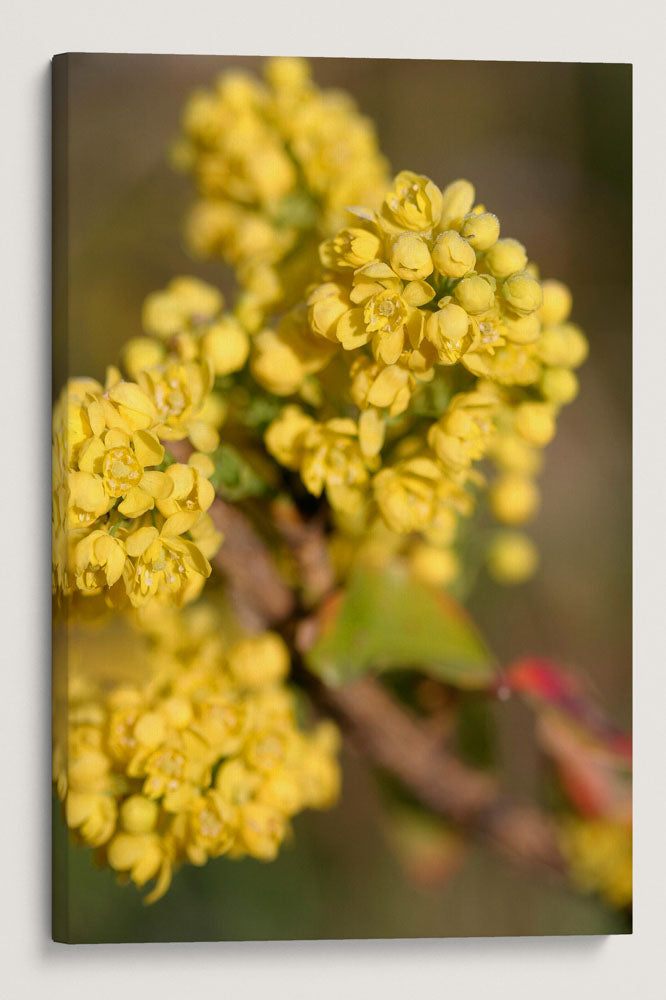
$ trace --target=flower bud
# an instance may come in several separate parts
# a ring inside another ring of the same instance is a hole
[[[542,283],[543,301],[540,314],[543,324],[548,326],[563,323],[569,316],[572,305],[572,295],[566,285],[556,280],[547,280]]]
[[[534,343],[538,340],[541,332],[541,323],[538,313],[534,312],[526,316],[516,317],[504,316],[503,331],[507,339],[513,343],[522,345]]]
[[[455,289],[454,294],[460,305],[469,314],[473,315],[485,312],[492,308],[495,298],[495,281],[491,276],[483,275],[473,275],[461,280]]]
[[[409,564],[411,571],[417,580],[428,585],[439,587],[443,587],[453,582],[460,572],[460,562],[454,551],[450,549],[437,547],[423,543],[417,543],[412,550],[409,560]]]
[[[455,231],[451,230],[439,234],[433,248],[432,256],[433,262],[438,272],[447,277],[460,278],[474,269],[476,258],[475,252],[468,242]]]
[[[485,260],[490,271],[497,279],[504,279],[517,272],[524,270],[527,264],[527,257],[524,246],[516,240],[511,238],[506,238],[497,241],[495,245],[488,250]]]
[[[572,402],[577,396],[579,387],[577,377],[569,368],[547,368],[541,375],[541,390],[546,400],[556,405],[565,405]]]
[[[225,317],[210,327],[202,340],[202,356],[210,362],[216,376],[223,376],[240,370],[244,365],[249,353],[249,338],[238,322],[231,317]]]
[[[559,326],[549,328],[543,331],[536,348],[540,360],[548,366],[559,367],[575,368],[582,364],[588,355],[588,343],[580,328],[570,323],[566,323]]]
[[[526,402],[521,404],[516,408],[514,422],[516,431],[529,443],[538,447],[543,447],[551,441],[555,434],[556,429],[552,406],[548,403],[532,402]]]
[[[444,308],[439,310],[428,318],[428,329],[436,327],[438,335],[451,342],[457,342],[465,336],[469,327],[469,317],[464,309],[454,303],[448,303]]]
[[[148,337],[136,337],[128,340],[123,349],[123,365],[132,379],[136,379],[141,372],[156,366],[162,362],[165,353],[164,347],[160,342]]]
[[[508,475],[500,478],[493,485],[490,492],[490,503],[492,511],[497,520],[507,524],[520,524],[530,519],[535,513],[539,504],[539,493],[534,481],[528,478],[516,475]]]
[[[524,271],[511,275],[502,285],[502,293],[511,309],[519,315],[526,316],[536,311],[541,305],[543,298],[541,287],[538,281]]]
[[[488,570],[491,576],[498,582],[506,585],[519,584],[524,582],[532,576],[536,569],[538,562],[538,552],[533,542],[521,532],[504,531],[498,533],[491,544],[488,554]]]
[[[433,269],[433,263],[427,243],[422,237],[409,233],[404,233],[398,237],[391,250],[390,261],[391,266],[398,276],[406,281],[423,279],[430,275]]]
[[[260,635],[242,639],[233,646],[228,655],[229,667],[236,680],[244,687],[258,688],[275,683],[284,679],[289,671],[289,655],[283,640],[275,633],[267,632]]]
[[[492,213],[484,212],[480,214],[469,214],[465,217],[459,234],[464,237],[476,251],[485,251],[490,249],[498,240],[500,229],[499,219]]]
[[[159,809],[158,803],[138,794],[134,794],[125,799],[121,807],[120,816],[122,826],[128,833],[137,834],[145,834],[153,830],[157,821]]]
[[[473,186],[468,180],[460,179],[449,184],[442,192],[442,224],[446,225],[452,220],[462,218],[470,211],[474,203],[475,191]]]

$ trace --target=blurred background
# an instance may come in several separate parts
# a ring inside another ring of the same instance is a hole
[[[630,65],[313,59],[313,75],[319,86],[345,88],[376,124],[380,145],[395,172],[407,168],[427,174],[441,186],[460,175],[474,181],[478,198],[500,217],[503,236],[517,236],[540,265],[543,277],[556,277],[569,284],[574,296],[573,321],[582,325],[590,342],[590,358],[580,372],[581,395],[559,418],[557,439],[547,448],[541,512],[529,530],[541,549],[541,568],[529,585],[503,589],[481,578],[469,607],[502,664],[524,654],[551,656],[583,673],[611,718],[627,730],[631,724],[631,69]],[[70,848],[67,866],[54,873],[55,892],[67,892],[72,940],[107,941],[381,937],[605,933],[628,930],[626,919],[594,899],[510,866],[480,847],[451,852],[450,869],[437,885],[421,886],[408,878],[383,823],[379,787],[361,760],[347,753],[343,800],[333,812],[296,817],[294,840],[274,863],[214,861],[201,869],[183,868],[164,900],[146,909],[133,887],[118,888],[111,872],[95,870],[89,850]],[[261,59],[221,57],[75,54],[68,58],[68,106],[57,109],[53,130],[67,141],[68,177],[55,183],[54,206],[57,248],[66,255],[66,320],[53,370],[56,393],[68,374],[101,377],[129,337],[138,334],[142,299],[180,273],[194,273],[233,293],[230,278],[219,263],[192,261],[182,241],[182,222],[192,194],[188,180],[171,170],[166,159],[188,94],[229,68],[261,69]],[[528,709],[512,700],[497,707],[497,759],[510,790],[533,799],[540,794],[544,764],[533,739],[534,719]],[[56,851],[66,850],[67,834],[55,806]]]

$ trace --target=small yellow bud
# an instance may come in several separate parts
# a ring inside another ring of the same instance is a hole
[[[543,303],[541,309],[541,318],[543,323],[548,326],[563,323],[568,317],[571,311],[572,303],[572,295],[566,285],[556,280],[547,280],[542,283],[543,297]]]
[[[258,688],[275,683],[284,679],[289,671],[289,653],[283,641],[276,633],[267,632],[261,635],[245,638],[234,645],[228,655],[228,661],[231,671],[238,682],[245,687]]]
[[[423,543],[417,543],[411,552],[409,562],[410,568],[417,580],[429,585],[443,587],[453,582],[460,572],[460,562],[455,552],[447,548],[440,548]]]
[[[499,237],[500,225],[498,218],[492,213],[484,212],[480,214],[469,214],[464,220],[459,234],[465,238],[476,251],[485,251],[490,249],[497,241]]]
[[[310,69],[306,60],[298,57],[274,57],[267,61],[264,71],[265,78],[274,89],[300,89],[306,86],[310,79]]]
[[[516,240],[511,238],[505,238],[498,241],[488,252],[485,259],[489,269],[494,276],[499,279],[504,279],[517,272],[523,271],[527,264],[527,257],[524,246]]]
[[[460,341],[467,333],[469,326],[469,316],[462,307],[450,302],[427,319],[429,336],[433,339],[440,336],[452,343]]]
[[[488,570],[490,574],[497,582],[507,585],[523,583],[533,575],[538,565],[538,551],[535,545],[527,536],[520,532],[506,531],[497,534],[490,547],[488,554]]]
[[[461,280],[456,286],[454,294],[460,305],[469,315],[484,313],[493,307],[495,296],[495,281],[491,276],[483,275],[473,275]]]
[[[476,259],[476,255],[470,243],[455,231],[451,230],[439,234],[433,248],[432,257],[435,266],[439,273],[447,277],[460,278],[474,269]]]
[[[502,285],[502,293],[511,309],[519,315],[525,316],[536,311],[541,305],[543,298],[541,287],[538,281],[524,271],[510,276]]]
[[[535,514],[539,504],[539,493],[535,484],[531,479],[516,475],[508,475],[500,478],[493,485],[490,492],[490,503],[492,511],[497,520],[507,524],[519,524],[528,520]]]
[[[249,351],[249,338],[238,322],[231,317],[225,317],[211,326],[202,339],[202,357],[210,362],[216,376],[223,376],[240,370],[244,365],[247,359]]]
[[[548,403],[530,402],[520,403],[516,409],[514,423],[516,431],[529,443],[538,447],[543,447],[549,443],[555,435],[556,427],[552,406]]]
[[[133,834],[141,834],[148,833],[153,830],[157,821],[159,810],[159,806],[157,802],[150,800],[138,794],[126,798],[121,807],[120,814],[121,823],[126,832]]]
[[[577,377],[569,368],[546,368],[541,377],[541,390],[545,398],[550,402],[556,405],[565,405],[573,401],[577,396],[579,387]]]
[[[423,279],[430,275],[433,269],[433,263],[428,246],[424,239],[416,234],[404,233],[397,238],[393,245],[390,257],[390,265],[399,277],[407,281]]]
[[[544,330],[536,347],[539,357],[547,366],[559,367],[576,368],[584,362],[588,353],[588,343],[581,329],[570,322]]]
[[[378,409],[372,408],[367,409],[360,415],[358,423],[359,429],[359,441],[362,453],[367,458],[372,458],[379,454],[384,444],[385,430],[385,424],[381,413]]]
[[[504,317],[503,330],[508,340],[516,344],[521,344],[521,345],[534,343],[538,340],[541,332],[541,323],[538,313],[535,312],[528,315],[514,318]]]
[[[459,219],[469,213],[474,203],[475,191],[474,187],[468,180],[460,179],[450,183],[442,192],[442,224],[446,224],[455,219]]]
[[[124,367],[132,378],[136,379],[139,373],[145,370],[159,365],[163,360],[165,352],[162,343],[148,337],[136,337],[128,340],[123,349],[122,355]]]

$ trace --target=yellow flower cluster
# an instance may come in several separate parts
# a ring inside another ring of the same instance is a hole
[[[303,809],[331,807],[339,795],[338,734],[332,723],[321,723],[309,734],[297,726],[295,699],[284,683],[289,667],[288,651],[277,634],[266,633],[225,643],[220,623],[212,608],[199,605],[170,617],[161,609],[153,624],[155,643],[151,651],[136,635],[132,655],[122,657],[125,679],[119,676],[118,662],[105,664],[103,646],[97,645],[93,670],[88,658],[77,671],[75,654],[69,657],[66,699],[55,711],[54,778],[68,825],[81,843],[97,848],[99,860],[140,887],[154,879],[156,884],[146,901],[158,900],[168,889],[174,869],[182,863],[201,865],[215,857],[274,859],[289,830],[290,819]]]
[[[236,312],[250,331],[258,329],[268,313],[301,295],[302,289],[315,273],[317,240],[339,228],[345,206],[359,202],[377,204],[386,181],[386,164],[378,150],[373,124],[361,116],[349,96],[340,92],[319,90],[312,82],[307,64],[303,60],[282,58],[267,61],[264,82],[242,71],[223,75],[213,90],[193,93],[184,112],[183,135],[174,152],[175,163],[193,176],[199,197],[188,219],[187,234],[191,246],[198,254],[220,256],[234,267],[243,290]]]
[[[632,900],[632,824],[609,819],[591,819],[571,818],[563,825],[560,838],[561,848],[568,862],[571,878],[575,885],[584,892],[597,892],[613,906],[620,908],[630,905]]]
[[[71,379],[56,404],[53,420],[53,583],[56,594],[103,595],[110,605],[142,607],[153,597],[180,605],[196,597],[212,569],[208,561],[218,549],[222,539],[206,512],[214,500],[214,490],[209,479],[215,469],[210,458],[201,451],[193,452],[188,464],[168,463],[162,442],[186,437],[208,451],[217,446],[217,432],[198,415],[213,380],[208,366],[193,362],[154,367],[139,374],[139,382],[125,381],[111,368],[105,387],[90,379]]]
[[[353,208],[353,222],[320,245],[321,271],[305,302],[287,314],[275,330],[265,330],[254,339],[250,368],[259,382],[277,395],[299,394],[314,412],[289,404],[266,432],[266,447],[283,466],[299,471],[307,490],[318,496],[324,490],[333,509],[344,518],[364,508],[366,529],[377,512],[393,533],[424,533],[426,542],[441,549],[451,545],[458,516],[471,514],[475,493],[484,483],[476,464],[491,459],[499,473],[490,486],[490,505],[495,518],[511,526],[522,524],[537,511],[539,498],[534,478],[540,468],[540,450],[553,438],[558,410],[577,395],[575,369],[585,359],[588,344],[579,328],[568,322],[572,296],[560,282],[538,280],[538,271],[517,239],[500,238],[500,220],[476,201],[472,184],[460,179],[440,190],[429,178],[405,170],[396,176],[377,213],[368,208]],[[530,541],[515,534],[497,539],[489,561],[495,576],[507,583],[525,579],[537,564]],[[441,556],[418,551],[417,566],[441,563]]]

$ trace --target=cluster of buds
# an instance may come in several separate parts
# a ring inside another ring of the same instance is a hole
[[[159,899],[169,887],[174,869],[184,862],[199,865],[222,855],[273,860],[289,832],[291,817],[306,808],[328,808],[339,794],[338,733],[332,723],[321,723],[309,733],[298,728],[294,696],[284,683],[290,665],[287,649],[277,634],[266,633],[225,643],[223,625],[211,608],[201,604],[171,616],[162,609],[146,621],[144,635],[130,635],[131,655],[115,656],[113,632],[103,646],[97,645],[93,670],[89,658],[80,664],[70,655],[65,698],[55,714],[54,778],[68,825],[78,841],[98,849],[98,860],[138,886],[156,880],[147,901]],[[145,635],[153,632],[151,649]]]
[[[187,237],[194,251],[204,256],[218,256],[234,267],[242,290],[235,312],[249,330],[256,330],[270,313],[301,296],[302,289],[316,272],[317,241],[339,228],[347,204],[378,202],[387,177],[385,162],[379,151],[372,122],[360,115],[352,99],[339,91],[322,91],[312,83],[307,63],[299,59],[276,59],[267,61],[264,82],[244,72],[224,74],[212,91],[198,91],[191,96],[184,113],[183,134],[173,153],[176,164],[194,177],[198,197],[187,222]]]
[[[442,190],[426,177],[404,170],[396,177],[377,213],[368,207],[351,209],[354,223],[320,244],[320,280],[278,326],[254,337],[251,354],[252,373],[264,387],[279,395],[299,394],[302,405],[289,404],[266,432],[266,447],[283,466],[299,471],[305,487],[316,496],[324,491],[331,506],[343,519],[364,510],[363,528],[366,532],[378,515],[394,534],[418,536],[419,565],[426,566],[422,543],[442,549],[451,545],[459,516],[471,514],[478,489],[486,483],[477,464],[489,459],[499,472],[489,490],[490,507],[497,519],[511,527],[524,523],[537,511],[538,492],[533,480],[540,465],[540,451],[554,436],[557,413],[578,393],[574,370],[585,358],[588,344],[579,328],[568,322],[572,296],[560,282],[539,280],[537,268],[517,239],[501,238],[499,218],[475,201],[474,187],[466,180],[455,181]],[[531,541],[514,531],[494,539],[489,557],[491,571],[506,583],[525,578],[537,562]]]
[[[109,369],[106,387],[90,379],[70,379],[55,408],[53,422],[53,584],[56,595],[102,595],[109,605],[143,607],[153,598],[180,606],[197,596],[211,571],[209,560],[216,553],[222,540],[206,511],[215,499],[210,479],[215,467],[206,452],[215,449],[219,435],[199,414],[213,381],[209,366],[193,363],[157,365],[140,373],[138,382],[124,381],[115,369]],[[202,450],[194,451],[187,464],[169,462],[163,442],[187,437]]]

